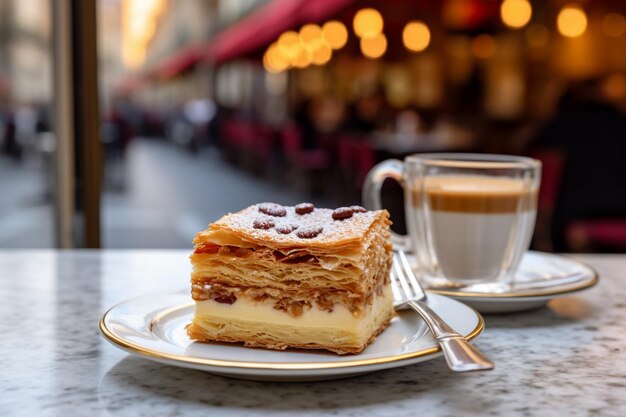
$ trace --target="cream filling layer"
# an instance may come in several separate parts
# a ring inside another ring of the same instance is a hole
[[[231,305],[219,303],[212,300],[196,301],[196,316],[194,321],[202,321],[204,316],[214,322],[227,322],[231,320],[243,321],[260,325],[269,324],[276,326],[280,326],[315,329],[328,331],[367,332],[376,318],[382,315],[387,317],[392,306],[392,295],[390,286],[385,286],[382,296],[374,296],[372,305],[359,315],[354,315],[345,305],[335,304],[332,312],[321,310],[316,307],[305,309],[299,317],[293,317],[287,313],[273,308],[273,302],[256,302],[241,298]]]

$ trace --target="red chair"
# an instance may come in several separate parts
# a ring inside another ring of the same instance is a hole
[[[589,219],[591,220],[576,221],[567,226],[566,232],[566,236],[568,243],[574,251],[579,252],[587,251],[595,249],[609,249],[609,248],[622,250],[626,249],[626,219],[622,220],[618,219]]]
[[[272,159],[274,148],[274,132],[271,127],[261,124],[256,124],[254,127],[253,147],[255,156],[261,163],[265,167],[272,163]]]

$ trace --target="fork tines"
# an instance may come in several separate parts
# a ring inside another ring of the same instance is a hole
[[[392,274],[391,272],[392,289],[396,300],[401,300],[405,301],[425,298],[425,294],[410,265],[404,251],[400,250],[394,253]]]

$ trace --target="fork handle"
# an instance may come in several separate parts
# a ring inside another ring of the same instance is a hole
[[[424,319],[441,348],[450,369],[457,372],[462,372],[478,370],[486,370],[493,369],[494,364],[481,353],[477,348],[472,345],[461,335],[453,329],[424,302],[420,301],[410,301],[406,303],[417,312]]]

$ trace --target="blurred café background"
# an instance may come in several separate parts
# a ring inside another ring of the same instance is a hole
[[[293,205],[304,200],[331,207],[360,203],[361,184],[368,170],[380,161],[421,152],[481,152],[531,155],[543,161],[543,179],[533,248],[543,251],[624,252],[626,241],[626,1],[618,0],[133,0],[0,0],[0,248],[102,247],[109,248],[190,248],[193,235],[223,214],[263,200]],[[403,230],[401,189],[392,182],[383,193],[398,230]]]

